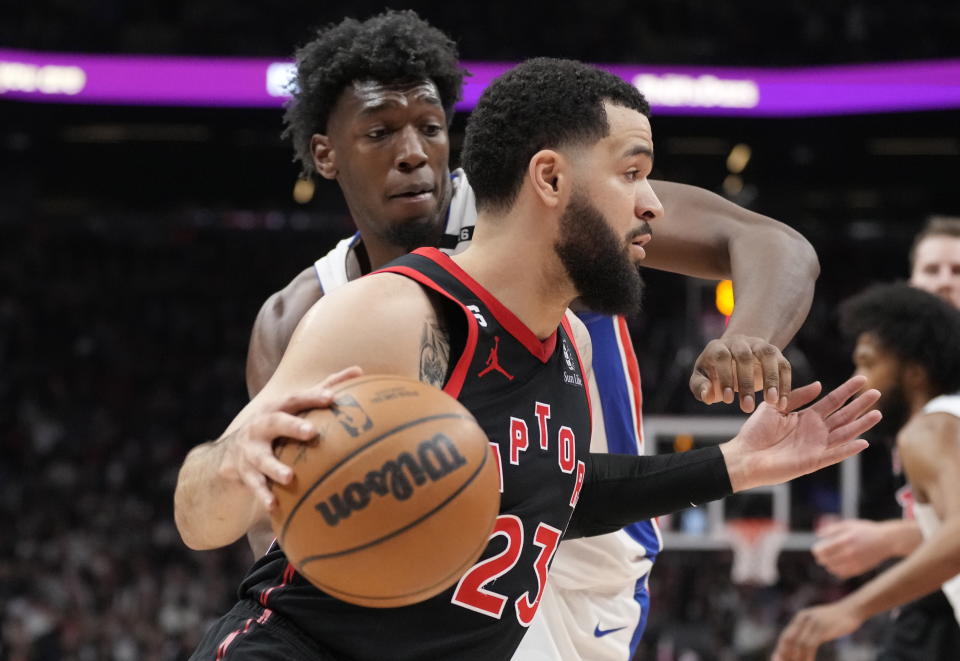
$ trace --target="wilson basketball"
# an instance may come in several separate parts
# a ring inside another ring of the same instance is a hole
[[[295,471],[291,484],[272,486],[279,504],[271,516],[278,542],[297,571],[320,589],[344,601],[368,607],[396,607],[422,601],[447,589],[474,563],[486,545],[499,510],[499,475],[486,435],[471,414],[459,402],[438,389],[418,381],[391,375],[365,375],[334,387],[335,405],[329,409],[316,409],[304,414],[320,431],[313,442],[279,441],[275,455]]]

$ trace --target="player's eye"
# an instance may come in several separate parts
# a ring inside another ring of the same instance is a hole
[[[380,139],[384,137],[388,134],[388,129],[381,127],[380,128],[376,128],[369,131],[366,134],[367,137],[373,139]]]
[[[442,126],[435,124],[426,124],[422,129],[423,133],[429,137],[434,137],[439,135],[442,131]]]

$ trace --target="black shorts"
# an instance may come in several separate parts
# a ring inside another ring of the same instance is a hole
[[[285,618],[277,613],[264,608],[253,600],[244,600],[239,602],[225,615],[212,625],[189,661],[335,661],[333,657],[324,651],[310,638]]]
[[[888,628],[877,661],[936,661],[956,659],[960,658],[960,629],[952,607],[942,592],[941,590],[908,604],[901,609]]]

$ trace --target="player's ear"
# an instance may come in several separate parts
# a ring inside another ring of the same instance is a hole
[[[322,134],[314,134],[311,138],[311,152],[314,166],[318,174],[322,177],[329,180],[335,179],[338,173],[336,165],[336,154],[329,137]]]
[[[565,194],[568,180],[566,159],[559,153],[553,150],[546,149],[538,152],[531,158],[528,168],[528,176],[534,192],[541,201],[549,207],[554,208],[560,205],[562,198]]]

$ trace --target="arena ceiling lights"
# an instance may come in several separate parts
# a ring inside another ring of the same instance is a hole
[[[960,107],[960,59],[785,69],[619,65],[599,65],[635,85],[648,97],[656,114],[773,117],[815,116],[952,109]],[[132,105],[240,107],[280,107],[286,99],[293,66],[290,62],[248,58],[88,55],[0,49],[0,98],[31,102]],[[505,63],[467,61],[462,64],[474,75],[466,79],[463,99],[456,108],[470,111],[489,82],[513,65]]]

